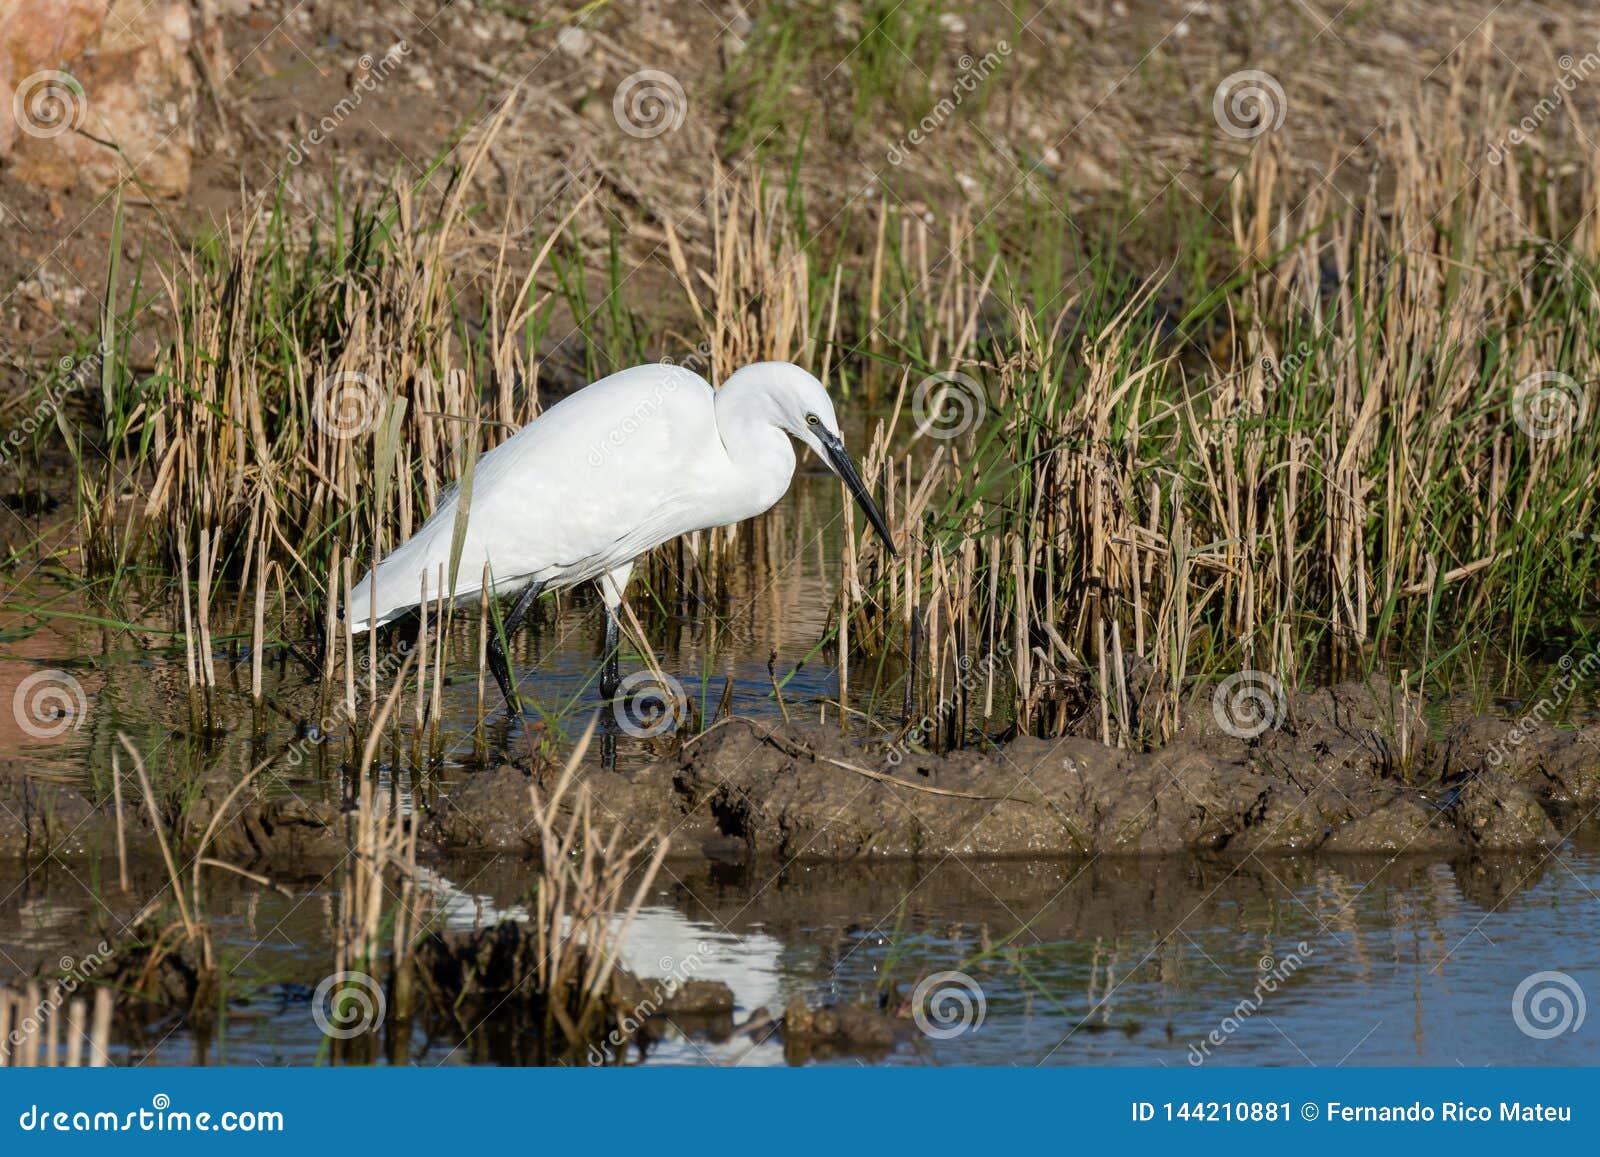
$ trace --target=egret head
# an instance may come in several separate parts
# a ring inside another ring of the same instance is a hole
[[[845,448],[834,407],[824,387],[812,374],[790,363],[770,362],[746,367],[738,372],[756,371],[761,374],[767,395],[774,407],[774,420],[778,427],[810,448],[844,483],[893,556],[895,547],[885,519]]]

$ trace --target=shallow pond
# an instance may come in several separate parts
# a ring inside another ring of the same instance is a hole
[[[1600,901],[1600,840],[1588,838],[1553,853],[1453,863],[1428,860],[1290,859],[859,864],[840,866],[727,865],[669,860],[627,941],[627,965],[646,979],[683,969],[730,985],[737,1001],[734,1019],[667,1032],[642,1060],[654,1064],[888,1063],[893,1064],[1600,1064],[1600,1033],[1545,1031],[1550,979],[1526,979],[1558,971],[1583,990],[1600,993],[1600,969],[1590,935]],[[220,695],[231,704],[212,736],[188,729],[182,636],[129,632],[44,569],[14,590],[0,622],[0,697],[11,699],[36,671],[65,668],[83,691],[56,734],[40,736],[1,716],[8,774],[102,787],[117,731],[128,731],[169,785],[203,767],[245,768],[296,743],[317,702],[316,681],[300,661],[280,652],[268,660],[266,707],[253,717],[244,698],[250,660],[244,648],[219,648]],[[735,711],[774,719],[784,709],[814,718],[839,691],[829,652],[817,649],[838,575],[837,484],[812,475],[780,508],[765,541],[776,564],[729,593],[720,617],[662,611],[651,637],[659,659],[711,713],[729,681]],[[116,1043],[117,1060],[147,1063],[312,1063],[327,1056],[327,1040],[312,1017],[312,991],[331,967],[335,880],[286,880],[289,895],[218,876],[208,899],[230,980],[220,1029],[202,1038],[173,1018]],[[68,851],[39,860],[0,860],[0,965],[9,975],[93,951],[103,929],[120,929],[165,879],[155,863],[139,862],[129,897],[114,888],[115,865]],[[593,708],[601,615],[594,600],[567,598],[519,643],[518,673],[543,712],[490,737],[525,755],[529,741],[580,730]],[[951,972],[893,1048],[809,1048],[769,1032],[736,1032],[757,1008],[776,1014],[796,995],[813,1004],[873,1002],[905,1014],[919,979]],[[429,864],[429,880],[454,928],[516,916],[532,878],[529,864],[506,858]],[[425,1064],[527,1063],[529,1044],[491,1021],[463,1034],[385,1024],[376,1056]],[[425,793],[471,773],[477,686],[469,666],[444,688],[443,756],[424,772],[391,763],[383,773]],[[284,790],[336,799],[342,787],[331,755],[282,776]],[[614,735],[619,767],[648,761],[666,741]],[[852,706],[872,708],[870,679],[852,679]],[[166,609],[153,602],[140,622],[166,629]],[[782,708],[773,694],[773,671],[785,680]]]

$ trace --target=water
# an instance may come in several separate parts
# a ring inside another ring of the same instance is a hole
[[[1512,999],[1526,978],[1559,971],[1586,992],[1600,992],[1600,967],[1590,934],[1600,896],[1600,840],[1590,836],[1544,854],[1468,861],[1334,859],[1128,861],[737,866],[669,860],[626,943],[627,966],[646,979],[693,963],[694,976],[727,982],[738,1003],[733,1020],[667,1034],[640,1060],[649,1064],[1323,1065],[1600,1064],[1600,1035],[1592,1028],[1541,1035],[1533,994],[1561,981],[1535,980],[1519,1014]],[[189,731],[181,637],[133,632],[93,620],[126,616],[163,631],[171,627],[160,602],[110,615],[46,573],[36,574],[0,610],[0,698],[10,699],[33,673],[64,667],[83,691],[60,735],[39,737],[0,712],[0,739],[11,753],[5,775],[61,780],[102,792],[118,730],[130,733],[167,789],[214,768],[236,777],[265,756],[286,751],[316,710],[316,683],[301,664],[277,652],[267,667],[267,708],[253,721],[240,693],[248,684],[248,655],[219,662],[224,700],[234,705],[209,737]],[[829,656],[816,650],[837,578],[837,484],[809,478],[768,526],[772,570],[752,569],[718,617],[667,610],[651,628],[658,657],[710,711],[730,679],[736,711],[777,719],[768,659],[776,652],[788,710],[811,719],[838,691]],[[288,896],[215,871],[207,876],[207,901],[227,979],[226,1016],[204,1037],[171,1015],[116,1043],[117,1060],[145,1063],[310,1063],[326,1057],[327,1041],[312,1015],[314,989],[331,969],[337,878],[279,878]],[[105,930],[120,931],[165,879],[154,860],[138,860],[129,896],[115,887],[115,862],[82,854],[69,837],[58,854],[0,860],[0,973],[15,974],[92,952]],[[593,707],[600,620],[594,601],[567,599],[523,642],[518,667],[525,688],[547,713],[496,738],[525,756],[529,741],[580,729]],[[811,1003],[884,1003],[904,1028],[894,1047],[863,1050],[732,1031],[759,1008],[777,1014],[793,996]],[[519,916],[533,875],[527,862],[505,858],[430,862],[428,884],[456,929]],[[527,1061],[524,1042],[495,1024],[422,1029],[385,1023],[378,1056],[425,1065]],[[446,757],[420,780],[406,767],[384,766],[382,776],[426,795],[474,772],[471,757],[476,680],[465,670],[446,690]],[[308,798],[339,799],[336,761],[310,759],[280,785]],[[932,991],[925,1031],[908,1012],[919,979],[955,972]],[[655,756],[661,742],[618,737],[618,762],[625,770]]]
[[[814,1004],[869,999],[894,987],[904,999],[922,976],[956,970],[968,977],[943,984],[948,1023],[931,1016],[932,1037],[908,1021],[905,1039],[890,1051],[812,1048],[728,1034],[732,1024],[700,1026],[690,1036],[670,1032],[643,1060],[650,1064],[780,1065],[786,1063],[1044,1065],[1388,1065],[1568,1065],[1600,1063],[1600,1035],[1581,1029],[1541,1040],[1521,1030],[1512,1002],[1518,984],[1536,973],[1561,971],[1590,993],[1600,984],[1600,963],[1585,932],[1600,897],[1600,847],[1590,841],[1548,857],[1510,857],[1454,865],[1423,860],[1126,861],[733,868],[670,862],[630,938],[627,964],[643,977],[682,972],[726,982],[736,995],[735,1024],[759,1007],[778,1012],[793,995]],[[312,1015],[311,992],[327,970],[333,890],[313,883],[295,887],[293,897],[221,884],[214,900],[219,946],[236,994],[223,1030],[204,1043],[176,1024],[157,1021],[118,1057],[149,1064],[310,1062],[326,1045]],[[0,873],[0,953],[18,965],[84,952],[83,936],[119,899],[93,896],[88,874],[49,866],[25,884],[13,866]],[[516,914],[532,875],[524,862],[498,859],[443,864],[437,878],[456,927]],[[419,1065],[516,1061],[512,1047],[485,1029],[463,1044],[460,1033],[413,1034],[403,1055]],[[1015,952],[972,958],[1010,935]],[[1260,1007],[1241,1016],[1240,1003],[1254,996]]]

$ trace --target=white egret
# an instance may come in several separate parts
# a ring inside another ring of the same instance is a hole
[[[600,584],[607,615],[601,694],[610,699],[618,688],[618,608],[635,561],[641,554],[684,533],[736,523],[769,510],[787,491],[797,462],[790,436],[807,445],[842,479],[892,553],[893,544],[885,519],[845,449],[832,403],[819,380],[796,364],[771,362],[748,365],[730,376],[719,391],[685,367],[657,363],[623,370],[569,395],[480,459],[475,468],[463,544],[450,599],[479,598],[486,566],[492,595],[520,594],[502,628],[508,641],[539,594],[593,580]],[[413,537],[382,560],[352,591],[347,614],[354,632],[366,632],[418,606],[424,577],[436,595],[442,567],[448,578],[460,496],[451,491]],[[499,636],[488,647],[489,665],[509,706],[520,707]]]

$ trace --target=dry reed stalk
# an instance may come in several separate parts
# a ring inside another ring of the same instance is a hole
[[[160,852],[167,870],[174,897],[187,938],[190,943],[200,942],[204,966],[208,970],[213,966],[212,947],[209,936],[203,936],[201,927],[192,915],[184,893],[184,888],[167,837],[151,784],[144,766],[141,754],[124,733],[118,732],[116,738],[132,759]]]
[[[420,577],[418,612],[418,633],[415,651],[418,657],[417,688],[414,702],[413,745],[419,759],[426,714],[426,702],[428,687],[427,668],[429,656],[429,611],[430,607],[428,574],[424,571]]]
[[[68,1004],[67,1046],[64,1066],[71,1068],[82,1067],[88,1027],[88,1005],[83,997],[74,997]]]
[[[483,721],[485,717],[485,682],[487,667],[487,651],[490,638],[489,599],[489,570],[487,562],[483,568],[479,602],[478,641],[476,675],[475,750],[480,753],[484,750]]]
[[[120,890],[126,895],[131,891],[128,869],[127,853],[119,754],[114,748],[112,754],[112,782],[116,832],[116,845],[118,861]]]
[[[367,683],[369,724],[373,723],[373,717],[378,708],[378,680],[377,629],[368,629],[367,634]],[[377,607],[377,582],[369,586],[369,623],[375,624],[378,618]],[[381,729],[374,727],[375,731]]]
[[[200,534],[199,577],[199,603],[198,614],[201,664],[200,671],[208,692],[216,686],[215,660],[210,629],[210,608],[215,560],[213,555],[214,538],[204,527]]]
[[[34,1027],[26,1035],[21,1047],[22,1064],[26,1067],[41,1067],[42,1061],[39,1050],[43,1042],[40,1030],[43,1026],[34,1019]],[[21,997],[21,1010],[27,1019],[38,1018],[42,1003],[42,995],[37,981],[30,979],[25,983]]]
[[[347,615],[344,620],[343,638],[344,643],[345,693],[345,708],[347,718],[353,723],[356,719],[357,705],[355,676],[356,666],[354,648],[353,622]],[[353,561],[347,557],[344,560],[343,583],[345,606],[351,602],[355,585]]]
[[[442,755],[443,675],[448,656],[448,646],[453,603],[446,599],[446,581],[444,568],[442,563],[438,571],[437,593],[435,603],[435,652],[432,668],[432,682],[429,717],[431,725],[429,761],[435,761]]]
[[[59,1045],[59,1018],[57,1014],[61,1007],[59,983],[53,983],[47,1002],[48,1010],[43,1019],[42,1066],[52,1068],[57,1067]]]
[[[251,651],[251,697],[256,706],[260,706],[262,698],[262,669],[265,634],[264,626],[268,572],[269,565],[266,558],[266,550],[259,551],[257,562]]]
[[[180,584],[184,633],[186,668],[191,699],[198,683],[197,659],[195,652],[194,621],[192,612],[189,571],[188,533],[187,529],[177,537],[177,546],[180,564]]]
[[[89,1043],[90,1067],[104,1067],[109,1064],[109,1054],[113,1004],[113,996],[110,988],[100,987],[95,991]]]
[[[365,741],[357,771],[358,785],[357,809],[349,819],[350,854],[343,869],[335,934],[335,971],[369,971],[379,957],[381,924],[385,913],[386,875],[393,868],[407,878],[415,873],[415,839],[401,813],[398,787],[391,788],[391,803],[380,807],[372,766],[386,726],[400,698],[419,649],[409,650],[385,699],[377,710]]]
[[[271,884],[267,878],[223,862],[208,858],[206,853],[231,805],[273,760],[269,758],[257,764],[238,780],[216,807],[196,846],[191,884],[194,911],[198,914],[204,911],[202,887],[202,867],[209,866],[223,868],[262,884]]]
[[[322,702],[325,706],[331,689],[338,658],[338,636],[341,581],[344,573],[340,545],[335,543],[323,591],[325,602],[323,656],[321,675],[323,690]]]

